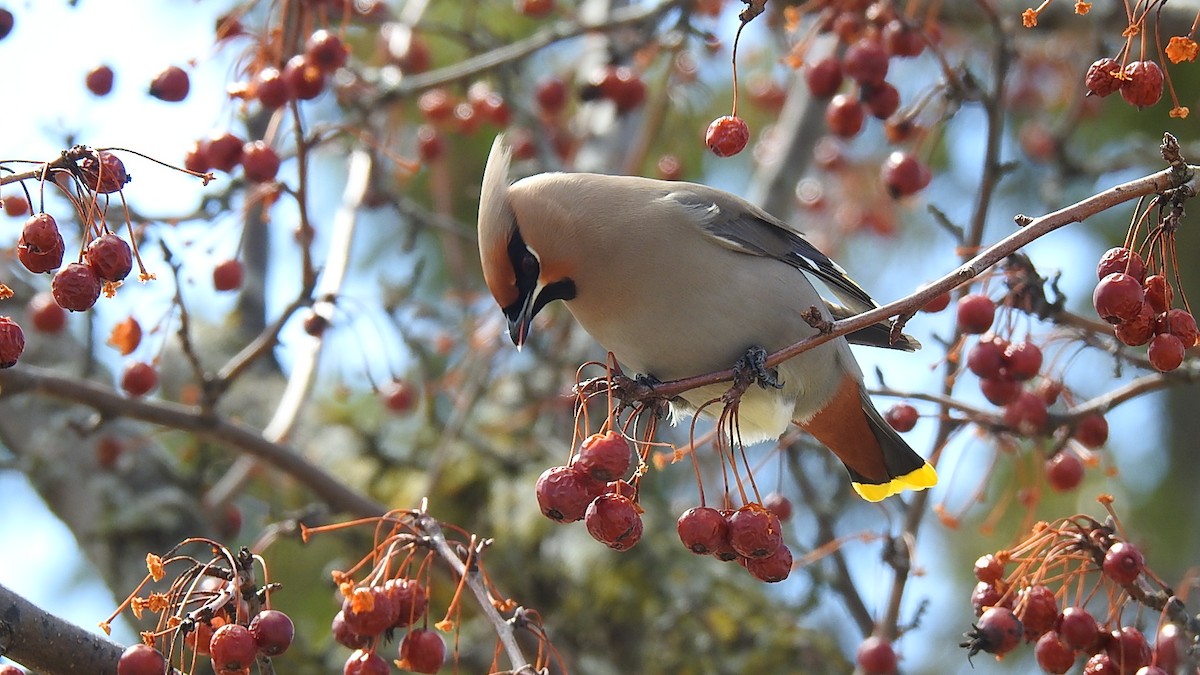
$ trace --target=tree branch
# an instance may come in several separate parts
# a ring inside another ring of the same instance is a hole
[[[102,636],[85,630],[43,610],[0,584],[0,654],[40,673],[51,675],[83,673],[98,675],[116,675],[117,662],[124,648]]]

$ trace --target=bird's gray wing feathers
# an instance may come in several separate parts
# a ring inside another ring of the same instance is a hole
[[[855,283],[839,265],[822,253],[802,236],[786,227],[782,222],[756,206],[703,186],[689,187],[666,193],[664,199],[673,201],[692,212],[702,231],[727,248],[744,253],[777,259],[818,278],[855,314],[871,310],[878,306],[865,290]]]

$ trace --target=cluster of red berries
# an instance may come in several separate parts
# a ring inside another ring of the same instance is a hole
[[[512,115],[510,107],[501,94],[493,89],[487,82],[479,81],[469,85],[464,100],[460,100],[446,88],[434,88],[423,93],[418,99],[417,104],[425,123],[419,126],[417,131],[418,155],[423,163],[431,163],[441,158],[445,152],[445,133],[449,131],[464,135],[474,134],[484,122],[500,128],[509,126]]]
[[[643,533],[642,510],[637,501],[637,489],[624,479],[632,463],[632,451],[629,442],[619,432],[611,431],[592,435],[583,441],[571,464],[548,468],[537,480],[535,490],[541,512],[554,521],[565,523],[583,520],[593,538],[618,551],[629,550],[639,541]]]
[[[770,583],[783,581],[789,576],[793,566],[793,553],[783,540],[781,522],[791,516],[791,503],[779,494],[771,494],[760,503],[751,502],[738,509],[716,509],[705,506],[694,507],[685,511],[677,520],[677,532],[684,546],[696,555],[710,555],[724,562],[736,561],[757,579]]]
[[[184,161],[184,169],[203,175],[214,169],[229,173],[241,164],[246,180],[256,183],[265,183],[275,179],[281,163],[281,159],[276,151],[269,145],[261,140],[245,142],[230,132],[223,132],[195,142],[186,155]]]
[[[340,644],[354,650],[345,663],[343,671],[345,675],[382,675],[389,672],[388,664],[374,649],[383,635],[399,629],[408,629],[399,643],[397,667],[408,671],[420,673],[437,673],[445,661],[445,642],[437,631],[414,625],[426,616],[428,605],[428,591],[418,580],[404,577],[393,577],[375,586],[356,587],[344,583],[342,607],[333,619],[331,630],[335,640]]]
[[[331,75],[348,62],[349,48],[338,36],[321,28],[309,36],[304,46],[304,51],[289,58],[281,69],[273,65],[261,65],[250,74],[249,80],[231,86],[229,92],[232,97],[248,101],[256,101],[266,110],[276,110],[293,101],[303,101],[315,99],[327,89]]]
[[[1160,100],[1164,89],[1164,72],[1155,61],[1149,60],[1132,61],[1123,67],[1121,63],[1112,58],[1104,57],[1092,63],[1085,76],[1084,83],[1089,95],[1105,97],[1119,91],[1123,99],[1130,104],[1140,108],[1153,105]]]
[[[1068,673],[1081,658],[1085,658],[1084,674],[1160,675],[1174,672],[1185,660],[1187,642],[1179,625],[1163,622],[1153,648],[1139,629],[1120,625],[1119,605],[1131,597],[1123,590],[1147,573],[1144,556],[1136,546],[1116,536],[1113,529],[1083,515],[1050,524],[1041,522],[1028,540],[1013,550],[981,556],[973,568],[978,581],[971,598],[977,619],[962,645],[973,655],[982,651],[1002,657],[1023,642],[1035,642],[1034,655],[1043,671],[1054,674]],[[1080,577],[1100,571],[1100,581],[1095,589],[1107,589],[1110,600],[1116,602],[1102,621],[1084,607],[1098,592],[1072,599],[1071,588],[1084,588]],[[1050,578],[1062,583],[1057,592],[1045,583]],[[1015,564],[1016,570],[1006,575],[1009,564]]]
[[[1174,370],[1182,364],[1186,350],[1198,344],[1197,321],[1188,309],[1172,308],[1174,293],[1169,279],[1163,274],[1147,274],[1147,267],[1138,252],[1121,246],[1105,252],[1097,267],[1098,283],[1093,294],[1094,306],[1102,319],[1114,325],[1114,332],[1118,340],[1131,347],[1148,344],[1147,357],[1154,368],[1163,372]]]
[[[190,540],[184,543],[204,544],[217,556],[207,564],[200,564],[193,556],[175,555],[164,559],[152,554],[146,557],[149,573],[147,581],[165,578],[167,567],[173,564],[186,565],[186,569],[171,581],[171,590],[165,594],[153,593],[146,597],[131,596],[122,606],[131,607],[137,617],[147,610],[159,615],[158,629],[142,633],[143,642],[126,648],[117,663],[117,675],[160,675],[165,672],[180,672],[170,668],[164,653],[177,653],[172,647],[177,639],[192,653],[191,657],[180,656],[179,668],[201,656],[209,656],[215,675],[247,675],[259,657],[270,658],[284,653],[291,645],[294,635],[294,624],[286,613],[274,609],[251,610],[265,599],[267,589],[256,587],[252,571],[256,557],[245,548],[235,554],[219,543],[209,540]],[[100,626],[107,632],[112,616]],[[155,648],[156,643],[163,644],[163,649]]]

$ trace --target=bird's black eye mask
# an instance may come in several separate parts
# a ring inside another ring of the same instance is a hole
[[[540,274],[540,264],[536,256],[525,243],[519,230],[514,229],[508,248],[508,256],[515,274],[518,297],[515,302],[504,308],[504,313],[510,321],[518,321],[524,309],[530,318],[537,315],[544,306],[555,300],[572,300],[576,295],[576,286],[572,279],[566,278],[549,283],[531,302],[530,295],[535,292]]]

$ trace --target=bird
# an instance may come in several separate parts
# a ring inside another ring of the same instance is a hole
[[[782,221],[737,195],[696,183],[594,173],[546,172],[509,182],[511,150],[501,133],[492,145],[480,187],[478,237],[484,282],[507,319],[510,338],[519,349],[530,337],[534,318],[550,303],[562,300],[576,321],[628,371],[665,382],[729,369],[752,348],[773,352],[819,332],[803,315],[815,307],[825,321],[865,312],[878,306],[843,269]],[[913,351],[920,345],[908,335],[892,342],[890,323],[884,322],[824,343],[777,365],[778,387],[750,387],[738,402],[738,434],[745,444],[779,437],[795,422],[843,461],[855,492],[873,503],[906,490],[922,490],[937,484],[936,470],[909,446],[879,413],[865,391],[862,374],[848,342]],[[728,390],[725,383],[688,390],[671,402],[674,414],[687,415]],[[812,282],[820,282],[837,301],[825,301]]]

